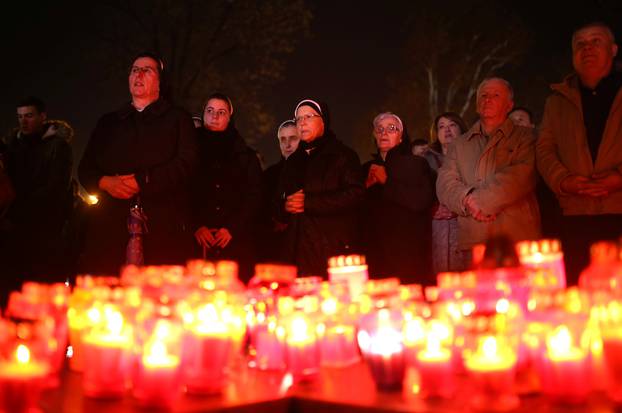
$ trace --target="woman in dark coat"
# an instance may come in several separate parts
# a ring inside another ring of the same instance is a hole
[[[281,208],[290,218],[287,233],[288,258],[297,266],[300,275],[325,275],[328,258],[335,255],[357,252],[357,213],[364,195],[363,175],[357,154],[338,140],[330,128],[330,120],[327,106],[311,99],[304,99],[297,105],[294,113],[296,124],[301,141],[297,150],[286,160],[280,179]]]
[[[262,173],[260,164],[256,154],[245,142],[235,127],[232,119],[233,107],[231,100],[225,95],[216,92],[207,98],[203,113],[203,128],[199,129],[199,165],[197,175],[192,187],[192,192],[195,238],[206,259],[229,259],[238,261],[241,280],[248,281],[252,275],[254,260],[252,238],[256,215],[261,203]]]
[[[365,164],[367,194],[364,212],[366,232],[366,253],[372,276],[379,277],[397,276],[405,283],[419,283],[428,285],[435,283],[430,270],[431,234],[431,222],[430,209],[434,202],[433,174],[424,158],[412,155],[408,138],[400,118],[389,112],[378,114],[373,123],[375,139],[378,151],[374,158]]]
[[[80,266],[81,272],[117,274],[121,266],[127,262],[138,263],[127,259],[140,255],[145,264],[184,264],[192,246],[192,238],[189,229],[189,210],[187,184],[196,163],[196,133],[190,115],[172,105],[160,96],[161,80],[164,68],[161,60],[153,54],[143,53],[134,60],[129,75],[129,85],[132,101],[117,111],[103,116],[99,121],[88,143],[78,169],[79,181],[89,193],[98,195],[99,203],[88,210],[84,252]],[[128,216],[132,205],[139,205],[147,219],[140,229],[142,240],[141,251],[129,251]]]

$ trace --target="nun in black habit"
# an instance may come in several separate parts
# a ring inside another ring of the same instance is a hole
[[[311,99],[304,99],[297,105],[294,113],[296,125],[301,141],[297,150],[286,161],[279,180],[280,210],[290,218],[287,232],[288,260],[298,266],[299,275],[325,275],[328,257],[341,254],[359,253],[358,244],[357,211],[361,204],[365,192],[363,175],[358,156],[355,152],[337,139],[330,127],[330,119],[327,105]]]

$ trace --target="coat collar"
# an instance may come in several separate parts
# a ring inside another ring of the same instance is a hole
[[[170,103],[168,103],[164,98],[160,98],[148,106],[141,112],[147,115],[150,115],[158,117],[165,113],[170,107]],[[116,112],[120,119],[125,119],[134,113],[138,113],[132,104],[129,102]]]
[[[566,76],[561,83],[555,83],[550,86],[552,90],[561,94],[578,107],[581,107],[581,102],[580,81],[578,76],[575,72]],[[614,72],[612,68],[612,72],[600,81],[611,78],[611,77],[622,76],[621,72]],[[620,94],[618,91],[618,95]],[[615,107],[615,100],[614,105]]]
[[[491,139],[497,136],[505,137],[510,136],[515,126],[512,120],[507,118],[491,135]],[[466,140],[470,140],[476,136],[484,136],[481,125],[481,121],[478,120],[465,135]]]

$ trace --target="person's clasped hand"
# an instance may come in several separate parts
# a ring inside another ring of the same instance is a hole
[[[434,209],[433,214],[433,219],[440,220],[448,220],[456,216],[448,207],[443,204],[438,204],[436,208]]]
[[[372,164],[369,169],[368,175],[366,181],[366,188],[378,183],[381,184],[385,184],[387,180],[387,175],[385,167],[381,165],[376,164]]]
[[[594,197],[604,197],[614,192],[622,190],[622,174],[616,170],[607,171],[593,174],[590,178],[578,175],[572,175],[563,179],[560,185],[562,190],[566,193],[584,195]]]
[[[297,213],[304,213],[304,202],[305,196],[302,189],[286,197],[285,206],[285,210],[290,213],[296,214]]]
[[[467,211],[472,217],[478,221],[483,222],[490,222],[495,220],[496,216],[494,215],[488,215],[483,212],[481,208],[477,203],[475,199],[471,193],[465,197],[464,202]]]
[[[109,193],[113,197],[119,199],[129,199],[138,193],[140,189],[134,175],[130,173],[130,175],[103,176],[99,181],[99,188]]]

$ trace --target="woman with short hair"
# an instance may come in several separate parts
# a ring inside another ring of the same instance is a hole
[[[357,212],[364,194],[363,178],[358,155],[351,149],[338,140],[330,127],[330,119],[328,107],[324,104],[312,99],[305,99],[298,103],[294,112],[296,126],[301,140],[297,149],[286,161],[280,177],[279,192],[282,198],[280,205],[282,212],[288,215],[289,223],[287,230],[288,246],[287,255],[290,261],[298,266],[298,273],[302,275],[326,275],[327,259],[335,255],[357,252]]]

